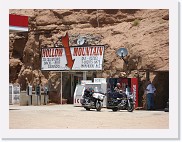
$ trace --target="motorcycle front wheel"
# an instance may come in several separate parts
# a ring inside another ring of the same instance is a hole
[[[118,108],[116,107],[111,109],[115,112],[118,111]]]
[[[86,110],[89,111],[90,111],[90,108],[85,107]]]
[[[131,101],[130,103],[130,107],[128,104],[127,111],[129,112],[133,112],[134,108],[134,105]]]
[[[101,102],[100,101],[96,101],[95,106],[97,111],[100,111],[102,107]]]

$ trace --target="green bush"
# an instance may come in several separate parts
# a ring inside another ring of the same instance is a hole
[[[139,19],[135,19],[133,22],[132,26],[138,26],[140,22],[140,20]]]

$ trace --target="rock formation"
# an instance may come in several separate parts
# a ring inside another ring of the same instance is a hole
[[[25,78],[27,77],[32,84],[36,84],[36,79],[39,79],[42,85],[46,84],[50,79],[53,85],[52,88],[58,88],[59,79],[52,79],[58,77],[60,73],[42,72],[40,68],[40,48],[46,45],[49,46],[53,46],[53,42],[57,41],[58,37],[64,36],[68,32],[70,40],[70,45],[73,46],[77,44],[75,42],[79,35],[86,37],[88,45],[105,45],[106,47],[104,57],[103,71],[99,72],[96,76],[101,77],[137,77],[141,80],[145,79],[145,71],[148,70],[152,72],[169,71],[169,10],[161,9],[141,9],[102,9],[98,10],[94,9],[82,10],[83,9],[69,10],[60,10],[54,9],[48,10],[25,10],[11,9],[9,13],[14,14],[25,15],[29,16],[29,33],[10,33],[10,75],[9,82],[17,82],[21,84],[21,88],[25,90]],[[129,54],[126,58],[128,65],[124,64],[123,60],[116,55],[116,50],[122,47],[127,48]]]

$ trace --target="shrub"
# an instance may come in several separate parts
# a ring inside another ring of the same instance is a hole
[[[133,22],[132,26],[138,26],[140,21],[139,19],[135,19]]]

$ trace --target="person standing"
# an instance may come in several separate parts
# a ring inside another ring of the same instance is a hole
[[[147,110],[154,110],[154,94],[156,90],[156,89],[153,84],[152,84],[150,80],[149,79],[148,84],[146,89],[147,93],[147,98],[146,96],[147,100]]]

